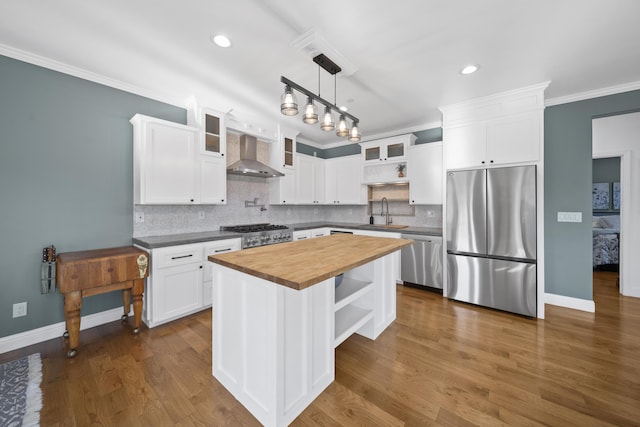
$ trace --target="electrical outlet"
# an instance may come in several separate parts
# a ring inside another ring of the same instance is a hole
[[[205,212],[203,211],[199,211],[198,213],[198,217],[200,220],[205,219]]]
[[[17,303],[13,304],[13,318],[25,316],[27,315],[27,302],[20,302],[22,303]]]
[[[291,216],[291,209],[287,209],[286,211],[286,215],[289,216]]]
[[[350,208],[349,207],[348,214],[350,217],[353,213],[353,210]]]
[[[434,217],[435,214],[433,210],[428,210],[427,213],[427,217]]]
[[[135,215],[135,221],[138,223],[143,223],[144,221],[144,213],[142,212],[136,212]]]

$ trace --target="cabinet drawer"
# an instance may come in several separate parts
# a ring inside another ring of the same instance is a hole
[[[203,251],[201,243],[196,245],[191,245],[175,246],[168,248],[164,248],[153,251],[153,261],[156,263],[155,268],[161,268],[198,262],[202,262],[203,258]]]
[[[212,263],[208,261],[208,256],[220,254],[235,251],[241,250],[241,238],[231,239],[212,242],[205,244],[204,248],[205,268],[204,272],[205,276],[204,280],[207,281],[211,280],[211,265]]]

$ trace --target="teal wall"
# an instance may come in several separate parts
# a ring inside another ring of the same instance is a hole
[[[545,233],[545,292],[580,299],[592,300],[592,253],[591,208],[592,158],[592,119],[599,116],[621,114],[638,110],[640,106],[640,90],[623,93],[545,108],[544,133],[545,205],[544,209]],[[582,212],[583,223],[557,223],[557,213],[560,211]]]
[[[0,55],[0,338],[14,334],[63,321],[63,298],[59,293],[40,294],[40,273],[43,247],[55,244],[58,253],[131,244],[133,228],[132,183],[132,127],[129,120],[136,112],[186,124],[186,110],[8,58]],[[121,295],[117,292],[83,299],[82,315],[90,314],[121,306]],[[26,317],[12,318],[12,304],[24,301],[28,303]]]
[[[592,164],[592,180],[594,183],[601,182],[606,182],[611,183],[620,181],[620,157],[612,157],[610,158],[605,158],[593,159]]]

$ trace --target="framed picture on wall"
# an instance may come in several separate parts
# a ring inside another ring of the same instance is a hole
[[[610,183],[593,183],[592,198],[592,206],[593,210],[606,210],[610,209]]]
[[[620,202],[621,204],[620,195],[620,182],[614,182],[613,185],[613,209],[616,210],[620,210]]]

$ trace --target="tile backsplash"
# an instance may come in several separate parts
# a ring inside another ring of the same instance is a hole
[[[218,230],[220,226],[257,223],[291,224],[320,221],[360,223],[369,223],[368,206],[325,206],[269,205],[269,180],[262,178],[257,178],[234,175],[227,175],[227,205],[180,205],[176,206],[154,205],[134,205],[134,219],[137,213],[144,213],[144,222],[134,222],[134,230],[133,237],[139,237]],[[399,216],[394,218],[394,223],[413,226],[434,227],[442,227],[442,207],[438,205],[415,207],[415,216]],[[259,207],[245,207],[245,201],[253,201],[257,197],[259,204],[264,204],[267,210],[262,212]],[[379,215],[374,215],[375,224],[384,223],[384,218]],[[392,205],[390,215],[394,214]]]

